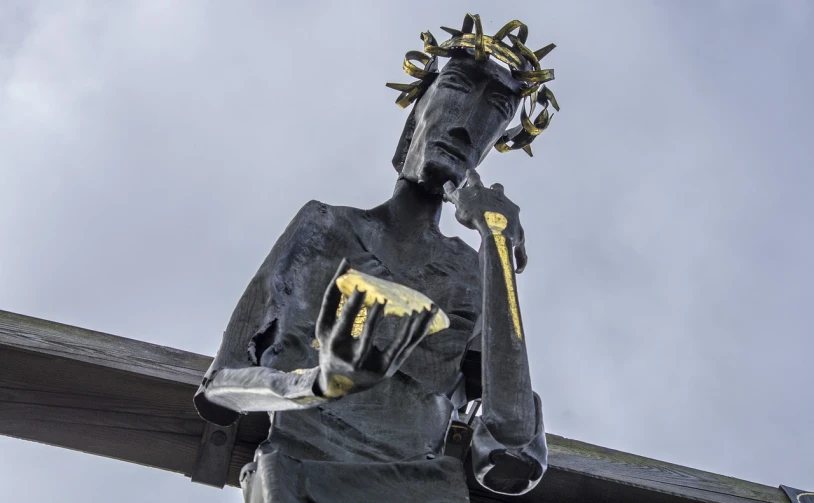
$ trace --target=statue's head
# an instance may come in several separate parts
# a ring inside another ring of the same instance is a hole
[[[403,178],[423,185],[429,192],[440,193],[445,182],[451,179],[456,185],[462,180],[467,169],[478,167],[492,148],[502,152],[521,149],[531,156],[531,142],[550,124],[549,103],[559,111],[557,101],[544,83],[553,79],[553,70],[540,70],[539,60],[554,48],[553,43],[534,53],[526,47],[527,27],[518,21],[509,22],[493,36],[483,35],[480,17],[467,14],[462,30],[442,28],[452,35],[451,39],[439,45],[428,31],[421,34],[425,52],[409,51],[404,62],[405,72],[419,79],[411,84],[387,84],[402,93],[395,102],[403,108],[415,103],[406,124],[393,159],[393,165]],[[507,129],[517,110],[521,109],[521,125]],[[438,56],[448,57],[449,61],[439,73]],[[543,108],[536,118],[531,118],[536,105]]]

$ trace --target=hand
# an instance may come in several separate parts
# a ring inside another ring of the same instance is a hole
[[[377,326],[383,315],[384,304],[378,302],[369,308],[362,333],[355,339],[351,334],[354,321],[362,309],[365,294],[355,289],[345,303],[338,319],[336,314],[342,297],[335,281],[349,269],[349,261],[343,260],[326,290],[316,328],[316,335],[320,345],[320,374],[317,382],[319,395],[334,398],[368,389],[394,374],[426,335],[432,321],[438,310],[437,306],[403,317],[393,340],[383,352],[373,346],[373,337]]]
[[[465,180],[461,187],[457,187],[449,180],[444,185],[444,200],[451,202],[456,206],[456,219],[465,227],[479,231],[482,237],[490,235],[492,231],[487,224],[485,216],[487,212],[500,213],[506,220],[506,227],[501,232],[506,238],[514,249],[516,264],[516,272],[521,273],[527,264],[528,258],[526,253],[524,232],[519,220],[519,207],[505,196],[503,185],[496,183],[487,188],[483,185],[477,172],[473,169],[468,169]]]

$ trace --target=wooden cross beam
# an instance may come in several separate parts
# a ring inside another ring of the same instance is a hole
[[[0,434],[35,441],[181,473],[206,484],[237,486],[240,468],[252,458],[256,445],[267,437],[269,423],[266,414],[246,415],[235,427],[222,429],[201,420],[192,404],[192,396],[211,361],[209,357],[8,312],[0,311]],[[504,497],[481,490],[469,473],[472,502],[614,502],[643,501],[659,503],[700,502],[790,502],[783,490],[609,449],[549,434],[550,466],[539,486],[522,497]]]

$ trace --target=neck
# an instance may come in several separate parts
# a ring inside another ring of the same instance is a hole
[[[441,195],[431,194],[418,184],[404,179],[399,179],[396,183],[392,197],[384,203],[372,210],[386,220],[389,225],[400,230],[405,233],[410,234],[431,230],[437,231],[441,213],[443,201]]]

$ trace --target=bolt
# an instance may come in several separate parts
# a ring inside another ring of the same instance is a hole
[[[216,430],[210,435],[210,439],[212,443],[216,446],[221,446],[225,444],[227,439],[227,434],[220,430]]]

